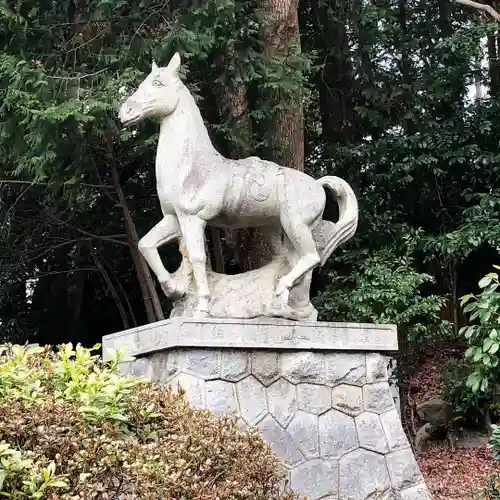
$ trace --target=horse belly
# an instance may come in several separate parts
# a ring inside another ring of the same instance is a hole
[[[279,223],[279,217],[274,215],[270,217],[265,217],[259,214],[255,215],[241,214],[236,214],[223,212],[211,221],[212,225],[222,228],[238,229],[271,225]]]
[[[230,187],[226,192],[224,208],[220,216],[235,223],[241,219],[246,227],[266,224],[265,219],[279,217],[279,207],[278,184],[281,172],[272,163],[264,161],[258,158],[249,158],[237,161],[233,166],[233,173]]]

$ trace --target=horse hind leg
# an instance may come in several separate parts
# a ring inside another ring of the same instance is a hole
[[[302,279],[297,282],[295,286],[291,289],[289,298],[290,306],[294,311],[297,319],[311,321],[317,321],[317,311],[310,301],[310,289],[313,271],[308,271]]]
[[[287,304],[289,295],[290,289],[316,267],[320,260],[312,234],[311,227],[304,223],[296,223],[294,224],[282,221],[283,228],[289,239],[296,251],[298,256],[296,263],[289,273],[282,277],[278,282],[275,291],[275,295],[279,297],[283,304]]]

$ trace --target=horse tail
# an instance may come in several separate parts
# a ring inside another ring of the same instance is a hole
[[[355,195],[349,184],[341,178],[334,176],[326,176],[316,180],[322,187],[331,194],[338,204],[339,210],[339,218],[336,223],[322,219],[319,225],[314,229],[313,234],[320,259],[319,265],[323,266],[335,249],[347,241],[355,234],[358,223],[358,203]],[[327,196],[327,204],[330,197]]]

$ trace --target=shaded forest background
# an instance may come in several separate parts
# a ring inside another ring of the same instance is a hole
[[[396,323],[400,334],[403,372],[411,373],[422,350],[444,340],[462,349],[460,330],[466,323],[459,297],[477,290],[477,282],[497,264],[500,235],[500,41],[497,22],[477,9],[442,0],[208,0],[204,1],[44,0],[2,0],[0,8],[0,341],[49,343],[80,342],[90,347],[104,335],[168,317],[170,305],[136,249],[138,240],[160,219],[153,167],[158,129],[152,120],[125,132],[117,122],[117,106],[149,71],[153,59],[164,66],[176,50],[183,59],[184,80],[196,96],[216,147],[228,157],[237,158],[255,154],[317,176],[334,174],[350,182],[361,205],[358,234],[313,277],[313,294],[322,320]],[[206,236],[214,270],[236,273],[263,265],[268,254],[256,231],[209,231]],[[160,251],[170,271],[176,269],[181,257],[172,245]]]

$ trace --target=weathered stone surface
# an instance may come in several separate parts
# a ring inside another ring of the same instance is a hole
[[[296,409],[297,403],[296,390],[296,386],[284,379],[279,379],[267,388],[268,410],[283,428],[287,426],[291,420]]]
[[[396,451],[386,455],[386,459],[391,481],[393,486],[399,489],[403,489],[408,488],[424,481],[417,463],[410,448],[402,450]]]
[[[314,414],[319,414],[324,412],[331,408],[331,389],[327,386],[304,383],[297,386],[298,409]]]
[[[406,489],[400,492],[401,500],[433,500],[425,484],[421,484],[408,489]]]
[[[319,456],[318,417],[300,410],[295,413],[287,428],[287,432],[307,459]]]
[[[207,349],[191,349],[179,353],[179,364],[181,371],[194,375],[205,380],[208,380],[220,378],[220,351]]]
[[[381,381],[387,381],[389,377],[388,370],[388,359],[384,356],[378,353],[366,353],[366,383],[373,383]]]
[[[256,424],[263,436],[287,467],[291,486],[301,495],[307,495],[313,500],[430,500],[393,402],[386,376],[385,357],[354,345],[362,338],[365,346],[369,346],[373,335],[378,338],[382,330],[365,328],[351,338],[352,325],[328,327],[321,323],[300,323],[266,320],[251,321],[209,319],[205,320],[180,320],[176,325],[169,320],[143,330],[156,332],[142,341],[136,329],[130,337],[138,350],[149,349],[144,358],[139,358],[131,365],[119,367],[159,382],[171,380],[175,388],[180,381],[192,406],[212,409],[217,414],[239,411],[239,427],[243,429]],[[331,350],[332,345],[340,347],[338,353]],[[402,451],[409,452],[408,456],[395,454]]]
[[[267,412],[266,397],[264,387],[252,376],[248,376],[248,377],[237,383],[236,388],[240,411],[242,417],[248,424],[253,425],[259,421]]]
[[[344,384],[337,386],[332,389],[332,407],[350,416],[358,416],[363,410],[363,406],[362,391],[361,387]]]
[[[158,383],[165,383],[170,381],[178,372],[178,367],[177,354],[174,350],[169,352],[163,352],[155,353],[147,357],[140,357],[130,362],[120,363],[118,367],[120,371],[123,375],[132,375],[139,376]]]
[[[383,454],[389,452],[389,448],[385,434],[381,424],[380,417],[376,414],[368,412],[363,412],[362,414],[355,418],[355,420],[360,446],[369,450]]]
[[[423,402],[417,406],[416,410],[419,417],[423,422],[427,422],[433,424],[434,427],[445,425],[449,420],[451,416],[451,407],[447,402],[440,398],[435,398]]]
[[[264,440],[270,444],[274,452],[281,459],[289,465],[293,466],[304,460],[304,457],[296,445],[288,434],[276,421],[271,415],[267,415],[257,426],[260,430]]]
[[[430,423],[427,423],[420,427],[416,434],[414,438],[414,446],[417,451],[420,452],[426,451],[431,440],[437,429]]]
[[[165,383],[170,381],[179,371],[178,352],[172,351],[167,353],[165,352],[155,353],[149,358],[150,364],[148,372],[149,378],[159,383]]]
[[[380,495],[376,496],[374,500],[402,500],[401,496],[399,491],[393,488],[390,488],[390,489],[384,492]]]
[[[334,460],[314,459],[316,460],[310,460],[294,468],[291,472],[291,484],[292,490],[299,491],[310,500],[315,500],[322,499],[329,495],[333,498],[337,499],[338,479],[338,462]]]
[[[127,376],[131,375],[145,378],[149,380],[154,381],[151,377],[150,366],[150,362],[148,357],[141,357],[131,361],[123,362],[118,364],[118,368],[120,372],[123,376]]]
[[[327,353],[324,360],[325,368],[324,374],[322,378],[326,385],[336,386],[340,384],[363,385],[366,379],[366,362],[364,354],[344,353]]]
[[[137,356],[144,354],[150,355],[153,351],[177,348],[189,349],[198,347],[219,349],[224,348],[244,348],[252,351],[267,350],[311,350],[348,352],[353,351],[398,351],[397,332],[395,325],[360,324],[318,322],[306,323],[269,318],[248,320],[221,318],[174,318],[112,334],[103,337],[103,355],[105,360],[110,360],[106,348],[120,349],[126,345],[128,355]]]
[[[362,449],[358,449],[348,454],[340,459],[339,468],[339,500],[361,500],[376,499],[378,494],[380,495],[390,488],[390,481],[384,457],[376,453]]]
[[[238,413],[238,405],[236,395],[235,385],[233,383],[220,380],[210,381],[205,382],[206,396],[206,408],[218,415],[232,413]]]
[[[331,410],[319,416],[319,428],[320,450],[320,456],[327,458],[334,458],[338,459],[346,453],[358,447],[359,445],[354,419],[336,410]]]
[[[395,407],[391,394],[388,382],[378,382],[378,383],[363,385],[363,392],[364,410],[376,413],[383,413]]]
[[[279,356],[277,352],[263,351],[253,352],[251,356],[251,370],[254,377],[260,381],[264,385],[269,385],[279,377]]]
[[[221,378],[225,380],[233,382],[241,380],[250,373],[250,361],[248,352],[240,350],[223,350],[221,356]]]
[[[311,352],[286,352],[281,354],[280,365],[281,371],[281,375],[292,383],[297,384],[303,382],[318,382],[321,378],[324,372],[323,354]]]
[[[400,449],[409,447],[409,443],[403,429],[399,415],[396,409],[392,409],[380,416],[382,425],[387,439],[390,451],[395,451]]]
[[[172,387],[176,392],[179,386],[185,391],[186,397],[192,406],[199,408],[206,408],[205,389],[205,381],[190,374],[184,373],[180,373],[173,378],[171,382]]]

